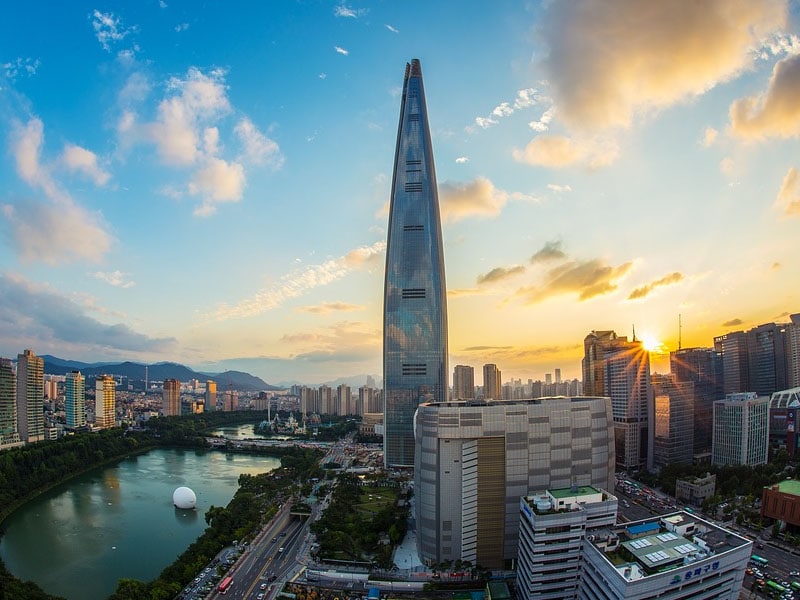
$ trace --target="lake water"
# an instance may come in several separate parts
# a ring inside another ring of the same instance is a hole
[[[204,514],[211,505],[226,506],[238,487],[238,478],[241,473],[256,474],[270,471],[280,465],[280,459],[209,451],[155,449],[144,454],[125,459],[118,463],[80,476],[36,498],[11,515],[3,524],[5,532],[0,541],[0,555],[9,571],[22,580],[32,580],[49,593],[73,600],[101,600],[113,593],[120,578],[131,578],[146,581],[154,579],[206,529]],[[193,511],[175,509],[172,502],[173,491],[179,486],[189,486],[197,495],[197,508]]]

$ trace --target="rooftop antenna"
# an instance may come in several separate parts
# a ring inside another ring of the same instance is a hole
[[[682,346],[681,345],[681,336],[682,328],[681,319],[681,315],[679,312],[678,319],[678,350],[680,350]]]
[[[633,342],[635,342],[637,341],[635,331],[635,324],[632,324],[632,328]]]

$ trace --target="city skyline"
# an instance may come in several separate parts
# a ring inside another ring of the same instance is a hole
[[[610,329],[677,348],[679,313],[682,319],[682,347],[711,346],[715,336],[787,319],[800,306],[796,233],[800,209],[800,111],[792,100],[792,86],[800,77],[797,7],[784,2],[715,2],[660,5],[587,1],[561,4],[461,3],[456,11],[448,3],[208,6],[165,0],[144,5],[74,3],[50,6],[44,22],[35,6],[10,6],[0,31],[5,42],[0,59],[0,175],[5,183],[0,200],[0,356],[12,358],[24,349],[84,361],[181,362],[201,371],[243,370],[272,383],[381,373],[383,268],[399,93],[397,66],[416,56],[425,64],[448,278],[449,365],[472,365],[481,377],[483,364],[496,363],[505,378],[540,379],[559,367],[565,380],[580,376],[581,342],[592,329]],[[655,356],[653,371],[669,369]]]

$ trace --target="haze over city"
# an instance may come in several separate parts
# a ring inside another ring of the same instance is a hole
[[[24,348],[77,360],[178,361],[204,371],[239,369],[269,381],[317,381],[361,373],[381,374],[383,282],[389,198],[403,64],[413,55],[423,62],[441,208],[448,297],[450,365],[496,363],[507,377],[538,378],[558,367],[565,377],[580,377],[583,337],[594,328],[631,336],[631,327],[659,353],[677,348],[679,314],[683,315],[682,346],[710,346],[715,335],[781,320],[800,306],[797,229],[800,216],[800,106],[796,101],[800,64],[796,4],[751,1],[525,3],[232,3],[204,5],[166,0],[139,4],[46,4],[10,5],[0,26],[0,178],[0,356],[15,356]]]

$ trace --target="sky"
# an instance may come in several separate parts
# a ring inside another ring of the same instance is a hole
[[[273,384],[296,381],[311,384],[369,373],[381,381],[383,282],[390,188],[405,63],[421,60],[437,174],[448,291],[449,365],[474,365],[479,385],[483,363],[497,363],[504,379],[540,379],[559,367],[564,378],[579,377],[584,338],[591,330],[612,330],[652,345],[654,371],[666,372],[664,357],[681,346],[712,346],[714,336],[768,322],[783,322],[800,309],[800,46],[797,3],[748,0],[499,2],[410,0],[405,2],[244,1],[32,2],[4,6],[0,42],[0,356],[14,357],[24,349],[79,361],[179,362],[205,372],[243,369]]]

